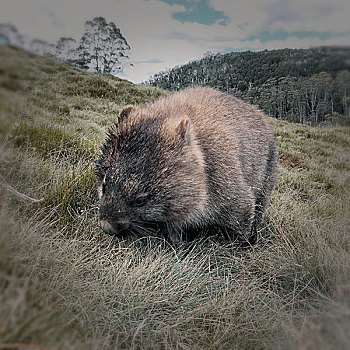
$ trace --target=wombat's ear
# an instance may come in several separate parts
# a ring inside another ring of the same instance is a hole
[[[182,146],[191,142],[191,125],[190,120],[186,118],[178,119],[166,118],[163,122],[160,127],[160,135],[167,143],[172,145],[176,148],[182,147]]]
[[[182,119],[176,128],[176,133],[180,138],[181,139],[187,141],[189,140],[189,135],[190,123],[189,119]]]
[[[120,114],[119,119],[118,117],[118,122],[122,122],[121,121],[126,119],[130,114],[132,111],[136,110],[136,107],[131,105],[129,105],[124,108]]]

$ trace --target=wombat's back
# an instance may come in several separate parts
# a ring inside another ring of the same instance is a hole
[[[275,143],[266,116],[257,108],[234,97],[207,87],[197,87],[184,90],[150,104],[145,109],[150,108],[151,112],[167,113],[170,117],[179,118],[189,118],[192,122],[203,153],[206,166],[209,185],[212,195],[212,206],[222,202],[222,197],[226,197],[231,194],[237,195],[236,184],[244,182],[255,192],[261,190],[268,175],[273,184],[274,180],[276,154]],[[266,169],[266,159],[270,160],[268,165],[271,169]]]

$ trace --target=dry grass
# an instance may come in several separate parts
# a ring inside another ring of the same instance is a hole
[[[350,345],[350,238],[349,234],[350,214],[350,128],[311,128],[272,120],[280,155],[279,175],[269,209],[255,246],[247,249],[240,249],[230,242],[220,242],[214,237],[185,244],[175,250],[162,240],[119,241],[102,234],[96,222],[96,197],[91,166],[107,126],[115,121],[116,115],[123,105],[132,102],[141,103],[160,96],[159,90],[136,86],[107,76],[97,76],[48,59],[37,57],[11,48],[1,47],[0,87],[1,181],[34,198],[45,198],[41,203],[25,202],[1,187],[0,247],[0,345],[17,343],[34,344],[57,349],[270,349],[274,348],[327,349],[347,349]]]

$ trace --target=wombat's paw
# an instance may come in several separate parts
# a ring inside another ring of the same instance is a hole
[[[253,223],[251,230],[250,236],[249,239],[249,244],[252,245],[256,244],[257,240],[257,228],[255,223]]]
[[[237,242],[240,247],[249,247],[256,244],[257,240],[257,228],[255,224],[253,224],[251,228],[250,233],[249,235],[239,235],[235,238],[235,242]]]

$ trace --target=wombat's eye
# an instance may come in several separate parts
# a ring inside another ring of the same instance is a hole
[[[147,202],[149,198],[149,195],[147,194],[141,194],[143,195],[139,195],[135,200],[133,204],[133,205],[137,207],[141,207],[145,205]]]

